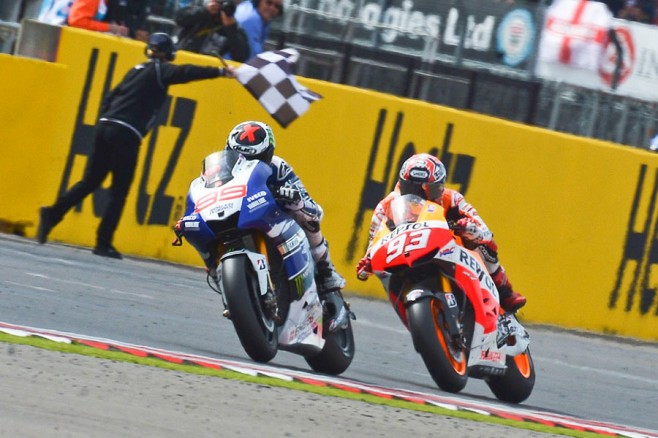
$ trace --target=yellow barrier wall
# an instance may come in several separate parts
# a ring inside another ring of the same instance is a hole
[[[517,289],[529,298],[521,316],[528,321],[658,340],[656,249],[658,157],[648,152],[562,134],[420,102],[307,79],[299,81],[325,97],[286,130],[279,127],[237,81],[217,79],[170,87],[171,99],[158,126],[142,145],[137,173],[114,244],[124,253],[196,265],[201,261],[191,247],[171,248],[171,226],[181,214],[189,181],[198,175],[203,156],[223,146],[229,128],[243,120],[256,119],[272,123],[277,140],[277,153],[289,161],[326,213],[322,228],[331,244],[333,259],[348,281],[348,291],[375,297],[384,297],[376,278],[362,284],[354,278],[354,266],[366,247],[368,223],[375,203],[393,186],[401,162],[413,152],[431,152],[446,162],[449,172],[448,185],[463,192],[495,233],[502,261]],[[0,161],[1,219],[37,222],[38,206],[52,203],[59,192],[80,179],[92,142],[93,127],[104,90],[117,82],[130,67],[144,59],[142,43],[64,27],[57,64],[0,55],[1,121],[4,159]],[[72,210],[51,234],[51,240],[93,246],[104,194],[98,192],[84,201],[80,210]],[[177,61],[218,65],[217,60],[180,52]]]

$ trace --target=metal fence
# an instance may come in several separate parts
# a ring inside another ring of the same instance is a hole
[[[491,30],[491,16],[501,19],[516,6],[494,0],[416,0],[415,5],[426,9],[423,15],[408,7],[414,3],[394,0],[286,0],[284,17],[273,22],[267,48],[295,47],[301,54],[295,73],[301,76],[365,88],[490,115],[554,130],[647,149],[651,137],[658,132],[658,103],[621,96],[613,93],[538,79],[534,75],[534,62],[546,1],[527,2],[523,9],[528,11],[528,22],[533,32],[532,48],[526,58],[512,66],[505,62],[497,46],[482,43],[487,39],[477,36]],[[40,0],[19,0],[0,3],[0,49],[9,53],[6,46],[12,44],[21,17],[35,18]],[[150,30],[177,33],[172,14],[182,5],[201,0],[153,0],[149,22]],[[387,23],[366,21],[355,13],[360,7],[381,12],[393,10]],[[442,34],[433,30],[433,25],[443,30]],[[452,41],[445,36],[452,34]]]

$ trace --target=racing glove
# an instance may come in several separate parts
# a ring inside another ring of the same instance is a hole
[[[366,281],[369,277],[370,274],[372,274],[372,270],[371,261],[369,257],[365,255],[358,263],[356,267],[357,278],[362,281]]]
[[[287,203],[297,203],[302,200],[301,192],[296,188],[289,186],[283,186],[278,188],[276,192],[275,197],[278,201],[281,201]]]
[[[171,243],[172,246],[181,246],[182,244],[182,238],[184,234],[183,231],[183,225],[182,227],[183,221],[181,217],[176,223],[173,228],[174,234],[175,232],[176,237]]]
[[[176,223],[173,228],[174,231],[177,236],[182,236],[183,233],[182,228],[183,221],[181,217]]]
[[[473,219],[466,217],[459,219],[456,223],[456,230],[457,234],[466,239],[475,243],[479,243],[483,240],[484,236],[484,232],[477,224]]]

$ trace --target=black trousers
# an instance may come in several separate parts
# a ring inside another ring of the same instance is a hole
[[[110,189],[110,201],[99,225],[97,232],[97,246],[107,246],[111,245],[115,231],[120,220],[128,193],[134,177],[141,140],[131,129],[116,123],[106,122],[100,122],[96,125],[94,146],[87,163],[82,179],[71,187],[67,192],[60,196],[52,208],[52,215],[59,221],[74,206],[78,204],[86,197],[101,186],[108,174],[112,173],[112,181]]]

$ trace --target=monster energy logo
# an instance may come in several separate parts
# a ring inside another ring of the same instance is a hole
[[[292,283],[297,293],[297,299],[301,298],[308,288],[311,287],[312,281],[312,273],[310,267],[307,265],[300,274],[296,276],[292,279]]]

